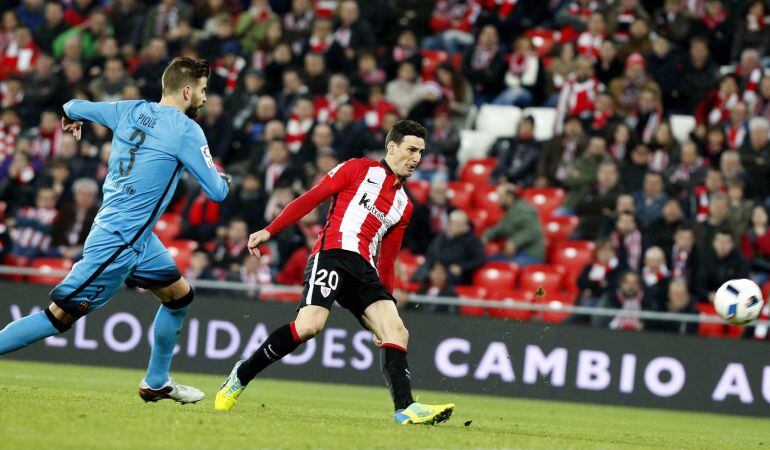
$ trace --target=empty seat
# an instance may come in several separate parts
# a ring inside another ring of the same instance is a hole
[[[563,204],[566,194],[562,188],[549,187],[543,188],[530,188],[524,189],[521,193],[522,198],[530,204],[537,210],[541,220],[545,220],[551,217],[553,212]]]
[[[550,262],[553,264],[558,264],[564,267],[565,271],[563,284],[567,290],[571,290],[575,288],[577,279],[581,270],[593,259],[594,245],[592,241],[562,241],[553,243],[550,254]]]
[[[460,130],[461,144],[458,153],[458,163],[461,168],[467,160],[474,159],[486,158],[490,149],[496,140],[496,136],[487,132],[467,129]]]
[[[181,230],[181,215],[170,213],[164,213],[158,220],[153,230],[164,244],[170,242],[178,235]]]
[[[70,271],[73,264],[69,259],[55,258],[36,258],[30,265],[31,268],[39,269],[41,273],[37,275],[30,275],[27,279],[28,282],[36,284],[51,285],[55,285],[62,281],[66,275],[66,272]],[[50,273],[56,271],[65,272],[65,275],[54,275]]]
[[[491,175],[497,164],[497,158],[482,158],[480,159],[471,159],[466,162],[461,171],[460,176],[460,181],[468,182],[477,186],[483,186],[489,184]]]
[[[184,273],[190,265],[190,262],[193,251],[189,246],[186,241],[173,241],[166,245],[169,252],[175,261],[180,272]]]
[[[689,135],[696,128],[696,122],[694,117],[690,115],[680,115],[674,114],[670,116],[669,121],[671,127],[671,131],[676,140],[681,143],[689,139]]]
[[[498,187],[494,185],[489,186],[477,186],[474,192],[474,199],[473,203],[475,208],[485,210],[492,214],[499,216],[501,216],[503,212],[499,204],[499,200]]]
[[[414,201],[421,204],[425,204],[428,199],[429,195],[430,185],[427,181],[421,180],[415,180],[407,182],[406,189],[411,196]]]
[[[556,109],[549,107],[531,107],[525,109],[523,112],[523,116],[532,116],[535,123],[534,135],[536,140],[541,141],[549,140],[553,137],[557,115]]]
[[[546,311],[542,311],[536,314],[537,319],[542,322],[549,323],[560,323],[567,319],[572,314],[560,310],[564,306],[570,306],[574,305],[575,299],[570,295],[556,294],[558,295],[550,295],[547,293],[543,298],[535,300],[539,303],[546,304],[551,308]]]
[[[486,288],[489,290],[494,289],[498,291],[503,290],[514,291],[518,268],[515,263],[501,262],[487,262],[481,268],[477,269],[473,276],[473,285]]]
[[[459,297],[468,299],[477,300],[485,299],[486,293],[486,289],[478,286],[456,286],[455,291]],[[461,315],[474,316],[483,316],[485,312],[485,308],[478,306],[460,306],[458,310]]]
[[[532,315],[532,311],[525,309],[489,308],[487,312],[491,317],[520,320],[529,320]],[[503,303],[513,301],[527,303],[531,303],[531,299],[525,298],[511,291],[503,289],[495,289],[493,288],[488,290],[487,297],[491,300],[496,300]]]
[[[449,203],[453,206],[465,210],[470,209],[472,203],[474,187],[471,183],[461,182],[449,182],[447,185],[447,195],[449,199]]]
[[[557,266],[545,265],[532,265],[522,268],[519,277],[519,290],[526,296],[533,297],[539,288],[544,289],[544,295],[556,295],[561,293],[562,287],[563,268]]]
[[[726,325],[723,323],[714,323],[698,322],[698,334],[702,336],[713,337],[724,337],[726,334]],[[710,303],[699,302],[694,305],[699,312],[700,317],[718,317],[713,305]]]
[[[579,221],[578,216],[564,216],[560,217],[553,217],[548,219],[542,224],[542,228],[544,235],[549,242],[554,243],[568,239],[577,228]]]
[[[486,133],[496,138],[501,137],[509,137],[514,136],[522,115],[522,110],[514,106],[501,105],[483,104],[480,109],[476,119],[476,130],[482,132]]]

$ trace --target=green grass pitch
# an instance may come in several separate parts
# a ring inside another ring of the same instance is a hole
[[[463,448],[543,448],[556,449],[579,448],[686,448],[707,449],[770,448],[770,420],[742,417],[514,399],[447,393],[416,391],[424,402],[456,402],[457,408],[452,420],[438,426],[397,426],[392,422],[389,396],[384,388],[256,379],[230,413],[219,413],[213,410],[213,395],[224,377],[180,373],[175,376],[181,382],[198,386],[206,392],[207,398],[199,404],[182,406],[168,401],[145,405],[135,393],[143,372],[135,370],[35,363],[0,360],[0,449],[195,449],[284,448],[288,449]]]

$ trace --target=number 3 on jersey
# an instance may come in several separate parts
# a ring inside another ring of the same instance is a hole
[[[139,136],[139,142],[135,146],[131,147],[128,151],[130,155],[130,159],[127,167],[124,171],[123,165],[123,161],[120,162],[119,167],[119,172],[122,177],[128,176],[132,172],[136,157],[136,153],[145,141],[146,137],[146,133],[141,130],[137,129],[131,134],[130,140],[133,141]]]
[[[322,294],[324,298],[328,297],[332,291],[338,287],[339,277],[337,272],[333,270],[328,272],[326,269],[320,269],[317,273],[317,277],[314,284],[319,286]]]

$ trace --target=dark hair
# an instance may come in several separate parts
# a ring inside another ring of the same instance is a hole
[[[195,59],[184,57],[177,57],[170,62],[164,71],[162,78],[162,84],[163,94],[172,94],[182,89],[185,85],[194,84],[201,78],[208,78],[210,74],[210,70],[208,62],[202,59]]]
[[[405,136],[415,136],[419,138],[425,139],[426,135],[426,129],[419,123],[409,120],[399,120],[387,134],[385,142],[386,146],[391,141],[398,145],[402,143]]]
[[[717,229],[715,234],[714,235],[714,239],[715,239],[717,235],[726,235],[730,236],[734,243],[735,239],[731,230],[727,227],[721,227]]]
[[[692,225],[688,224],[684,224],[677,227],[676,232],[683,232],[681,231],[689,232],[694,234],[694,229]]]

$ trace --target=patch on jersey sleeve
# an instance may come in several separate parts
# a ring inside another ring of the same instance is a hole
[[[329,177],[333,177],[338,170],[346,163],[344,162],[342,162],[329,171],[327,174]]]
[[[212,157],[209,150],[209,145],[205,145],[200,148],[201,153],[202,153],[207,166],[208,167],[214,167],[215,165]]]

